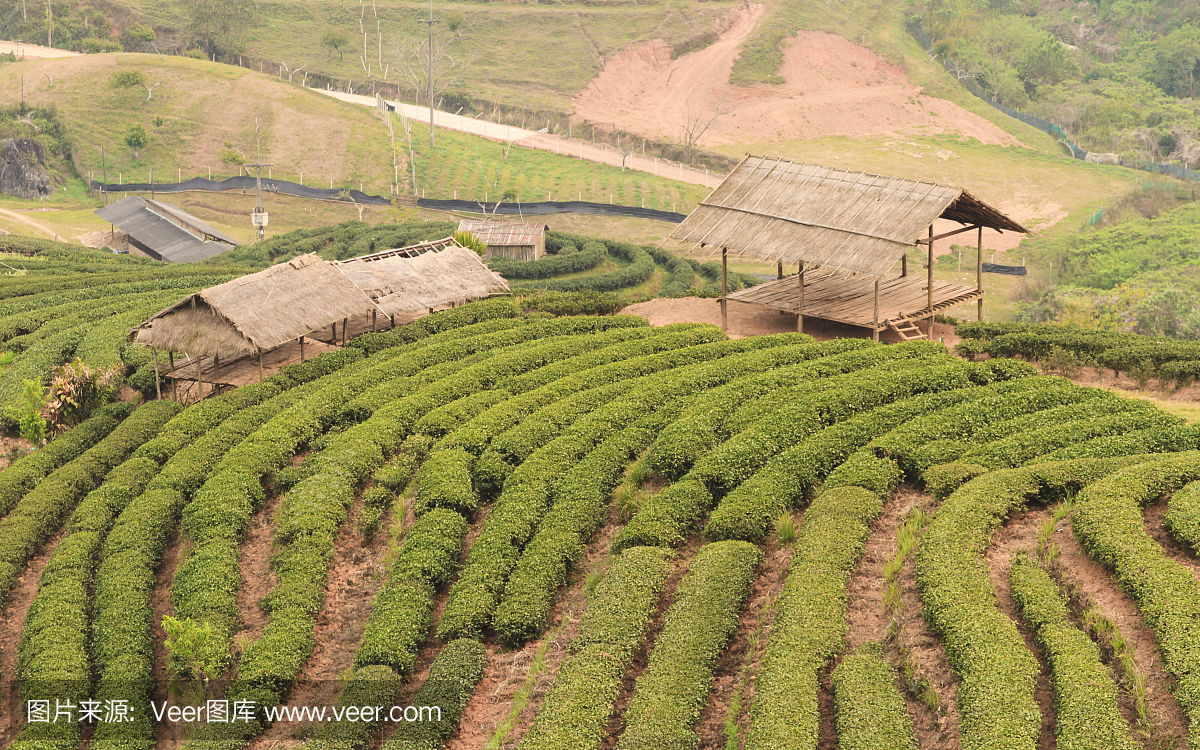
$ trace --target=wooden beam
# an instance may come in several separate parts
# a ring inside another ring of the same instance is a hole
[[[215,394],[218,389],[218,382],[220,370],[219,354],[214,354],[214,368],[213,391]]]
[[[344,347],[346,343],[347,339],[348,317],[343,319],[342,338],[342,346]]]
[[[783,269],[783,265],[782,261],[778,261],[777,270],[777,279],[781,279],[784,278]]]
[[[805,272],[803,261],[799,263],[798,281],[797,330],[798,333],[803,333],[804,315],[803,317],[804,301],[804,294]]]
[[[880,338],[878,327],[879,321],[879,289],[880,281],[877,277],[874,283],[874,299],[873,322],[872,332],[874,341],[878,342]]]
[[[905,278],[907,275],[907,250],[902,257],[901,273],[900,276]]]
[[[722,266],[721,289],[721,297],[720,302],[722,322],[722,330],[728,332],[727,307],[727,248],[722,247]]]
[[[927,289],[928,327],[927,336],[931,338],[934,312],[933,307],[933,251],[934,245],[933,228],[932,223],[929,228],[929,232],[927,276]]]
[[[932,242],[976,229],[983,230],[983,225],[974,225],[963,227],[959,229],[933,236],[932,231],[932,225],[930,225],[929,231],[930,235],[930,239],[920,239],[916,240],[916,244],[928,244]]]
[[[300,351],[300,361],[303,362],[305,361],[304,337],[303,335],[299,337]]]
[[[152,347],[154,366],[156,393],[156,398],[161,400],[161,390],[159,376],[159,361],[157,349]]]
[[[172,376],[172,400],[178,401],[177,390],[177,380],[174,376],[174,358],[173,351],[169,350],[168,352],[169,358],[169,365]]]
[[[258,358],[259,380],[260,384],[264,378],[263,367],[262,350],[256,346]]]
[[[977,250],[977,292],[982,293],[982,248],[983,226],[978,227]],[[983,318],[983,300],[981,296],[977,304],[978,305],[977,316],[978,321],[982,322]]]
[[[377,310],[373,309],[372,312],[372,330],[373,334],[377,330],[376,326],[377,314]]]

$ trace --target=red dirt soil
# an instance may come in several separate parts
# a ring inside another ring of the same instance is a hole
[[[818,31],[801,31],[785,46],[780,72],[786,83],[735,86],[728,83],[730,70],[742,47],[766,12],[763,4],[751,3],[735,8],[720,26],[728,27],[713,45],[671,61],[671,50],[662,39],[632,44],[608,60],[600,74],[573,100],[578,117],[597,123],[612,123],[619,129],[652,137],[677,140],[682,123],[690,119],[708,120],[720,108],[721,114],[698,141],[708,148],[725,144],[833,136],[957,134],[995,145],[1021,145],[1017,139],[981,117],[950,102],[925,95],[920,87],[909,83],[902,68],[886,62],[869,49],[836,35]]]

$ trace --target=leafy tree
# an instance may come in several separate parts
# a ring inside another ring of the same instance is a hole
[[[1194,98],[1197,90],[1197,81],[1200,77],[1200,30],[1187,26],[1175,30],[1155,46],[1155,54],[1151,69],[1147,77],[1164,92],[1172,96]]]
[[[124,143],[133,150],[136,158],[140,158],[140,150],[144,149],[149,143],[149,137],[144,127],[140,124],[135,124],[130,127],[125,136]]]
[[[348,37],[340,31],[334,30],[328,30],[323,35],[321,40],[322,46],[328,50],[327,55],[328,60],[334,50],[339,52],[339,59],[344,59],[343,49],[349,44]]]
[[[221,639],[211,623],[194,621],[190,618],[177,619],[166,615],[160,624],[167,635],[165,646],[176,668],[206,683],[221,672],[228,654],[222,647]]]
[[[1047,35],[1030,53],[1024,63],[1022,72],[1026,81],[1049,86],[1054,86],[1069,78],[1078,77],[1080,70],[1074,51],[1052,36]]]
[[[113,74],[110,79],[110,85],[114,88],[132,88],[149,85],[149,81],[147,75],[141,70],[128,69],[118,71]]]
[[[258,18],[257,0],[184,0],[189,19],[188,31],[194,43],[203,46],[210,58],[215,55],[236,54],[243,49],[250,30]]]

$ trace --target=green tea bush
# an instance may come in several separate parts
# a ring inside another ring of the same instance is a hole
[[[1174,493],[1169,502],[1168,510],[1163,519],[1164,525],[1175,539],[1195,552],[1200,554],[1200,482],[1193,482]]]
[[[404,722],[382,747],[386,750],[437,750],[445,745],[459,726],[464,710],[484,674],[487,658],[486,648],[480,643],[466,638],[448,642],[431,665],[428,676],[411,701],[412,706],[439,707],[439,720]]]
[[[836,729],[839,750],[917,750],[917,740],[904,698],[896,688],[896,673],[885,657],[882,643],[865,643],[844,657],[832,672],[831,679],[836,708]]]
[[[570,653],[560,666],[529,731],[518,745],[519,750],[596,750],[607,736],[608,722],[614,708],[624,675],[631,665],[633,656],[649,630],[650,620],[670,570],[667,552],[659,548],[637,547],[625,551],[615,558],[589,600],[581,620],[578,635],[568,646]]]
[[[638,748],[695,748],[698,740],[693,728],[707,702],[712,685],[712,673],[718,659],[737,629],[741,607],[749,593],[762,553],[757,547],[741,542],[720,542],[704,546],[693,558],[688,571],[675,592],[674,602],[664,616],[662,629],[649,656],[647,667],[637,680],[634,695],[624,715],[625,728],[617,744],[618,750],[634,750]]]
[[[1121,713],[1118,688],[1102,658],[1098,646],[1082,631],[1072,623],[1067,605],[1053,579],[1036,561],[1024,554],[1018,554],[1013,560],[1010,576],[1012,594],[1025,619],[1034,631],[1039,645],[1045,654],[1051,672],[1050,681],[1054,691],[1056,712],[1055,733],[1058,744],[1064,747],[1123,750],[1133,750],[1138,746],[1130,738],[1130,728]]]

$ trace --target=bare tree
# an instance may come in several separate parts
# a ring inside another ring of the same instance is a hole
[[[152,85],[143,84],[143,86],[147,91],[147,100],[145,101],[150,101],[152,98],[153,90],[163,83],[175,76],[169,76],[163,79]]]
[[[689,99],[685,105],[685,109],[680,122],[680,141],[683,146],[685,160],[690,163],[697,143],[703,135],[716,121],[723,113],[724,102],[718,101],[714,111],[707,105]]]
[[[287,73],[289,82],[292,82],[293,76],[306,68],[307,64],[298,68],[290,69],[286,62],[281,61],[280,65],[282,66],[283,71]]]
[[[1146,127],[1135,129],[1131,134],[1137,146],[1138,155],[1143,159],[1147,161],[1157,161],[1161,155],[1156,131],[1152,128]]]
[[[476,51],[455,43],[454,37],[432,37],[432,66],[430,66],[430,43],[426,35],[407,35],[394,38],[392,44],[393,57],[404,80],[416,89],[419,97],[428,98],[430,90],[434,99],[449,88],[461,82],[463,75],[476,58]]]
[[[1173,160],[1179,159],[1185,169],[1191,169],[1200,159],[1200,142],[1195,131],[1189,129],[1177,128],[1172,133],[1176,141],[1176,147],[1169,158]]]
[[[40,67],[36,69],[41,72],[45,75],[48,80],[50,88],[53,88],[54,83],[53,79],[49,73],[45,70]]]

